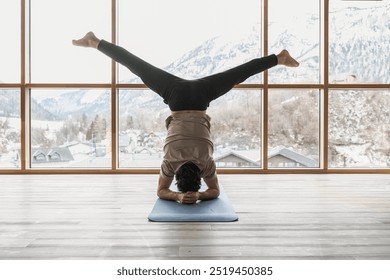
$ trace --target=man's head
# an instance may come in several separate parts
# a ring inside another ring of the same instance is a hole
[[[200,189],[201,183],[200,170],[195,164],[191,162],[187,162],[180,167],[176,173],[176,183],[178,190],[184,193],[185,192],[196,192]]]

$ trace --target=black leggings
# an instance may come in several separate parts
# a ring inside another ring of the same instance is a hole
[[[101,39],[97,49],[126,67],[137,76],[152,90],[160,95],[169,106],[172,111],[189,110],[206,110],[210,102],[221,96],[229,91],[236,85],[244,81],[251,76],[259,73],[277,65],[277,59],[276,55],[271,55],[266,57],[254,59],[246,63],[239,66],[223,72],[195,80],[188,80],[180,78],[158,68],[144,61],[123,48],[110,43]]]

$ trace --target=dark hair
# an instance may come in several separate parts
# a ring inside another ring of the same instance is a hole
[[[200,169],[195,164],[191,162],[187,162],[180,167],[176,173],[176,183],[177,187],[180,192],[187,192],[189,191],[196,192],[200,189],[201,183]]]

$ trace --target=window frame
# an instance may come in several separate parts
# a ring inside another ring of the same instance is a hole
[[[21,161],[20,168],[15,170],[0,170],[0,174],[136,174],[159,174],[159,168],[119,168],[118,125],[118,90],[123,89],[143,89],[148,88],[143,84],[121,84],[117,81],[118,69],[115,62],[111,62],[111,82],[103,84],[78,84],[74,83],[60,84],[42,84],[30,82],[30,33],[30,0],[21,0],[20,21],[21,21],[20,40],[20,83],[8,83],[0,84],[0,88],[13,88],[20,89],[21,107]],[[344,174],[359,173],[375,173],[390,174],[390,168],[377,168],[373,169],[367,168],[360,169],[346,168],[329,168],[328,155],[328,121],[329,91],[340,89],[379,89],[390,90],[390,84],[333,84],[329,82],[329,4],[329,0],[321,0],[321,9],[320,14],[323,18],[320,25],[321,41],[321,70],[323,77],[320,84],[269,84],[268,71],[263,72],[262,84],[239,84],[234,89],[258,89],[262,91],[262,142],[262,168],[219,168],[217,173],[222,174],[322,174],[340,173]],[[38,170],[31,168],[31,142],[30,138],[31,122],[30,117],[31,113],[30,106],[31,98],[30,89],[65,89],[81,88],[96,89],[109,89],[111,93],[111,121],[112,125],[111,138],[112,157],[111,158],[111,169],[66,169],[42,169]],[[268,95],[270,89],[315,89],[320,91],[320,113],[320,166],[316,168],[269,168],[268,163]],[[263,55],[269,54],[268,45],[268,4],[270,0],[263,0],[262,10],[258,13],[262,15],[263,33],[262,40],[263,46]],[[117,43],[117,0],[111,0],[111,43]]]

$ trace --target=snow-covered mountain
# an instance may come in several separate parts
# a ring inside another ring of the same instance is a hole
[[[379,6],[373,7],[349,8],[344,10],[336,9],[329,14],[330,27],[329,64],[330,82],[334,81],[343,81],[349,76],[355,76],[357,81],[361,83],[367,82],[372,83],[390,83],[390,4],[384,4]]]

